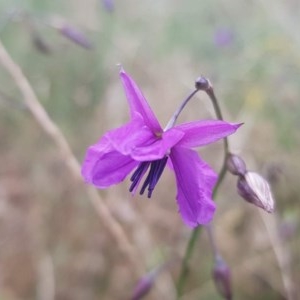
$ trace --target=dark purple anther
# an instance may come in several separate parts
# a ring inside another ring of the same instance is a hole
[[[148,174],[144,182],[140,191],[141,196],[145,191],[148,186],[148,198],[151,198],[152,193],[161,176],[164,169],[166,165],[168,158],[166,155],[164,158],[150,162],[142,162],[140,163],[130,179],[132,183],[129,189],[130,192],[134,191],[140,182],[143,176],[147,171],[150,165],[150,169]]]

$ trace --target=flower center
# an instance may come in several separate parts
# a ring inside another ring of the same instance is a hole
[[[143,176],[147,171],[150,165],[150,169],[148,174],[144,182],[140,191],[140,195],[142,195],[145,191],[148,186],[148,198],[151,198],[152,193],[161,176],[164,169],[166,165],[168,158],[168,156],[166,156],[161,159],[153,161],[147,162],[141,162],[133,174],[130,179],[132,182],[129,191],[132,192],[137,188]]]
[[[155,132],[155,134],[154,135],[158,138],[162,138],[163,132]]]

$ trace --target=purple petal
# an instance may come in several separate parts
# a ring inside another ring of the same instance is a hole
[[[106,154],[95,164],[93,172],[94,173],[93,180],[92,184],[99,188],[105,188],[115,184],[119,183],[124,180],[129,173],[137,166],[138,162],[132,160],[129,156],[125,156],[116,151],[113,151]]]
[[[132,78],[121,68],[120,75],[123,85],[125,92],[130,108],[131,117],[134,117],[135,113],[137,112],[141,114],[146,124],[154,133],[159,133],[163,131],[157,119],[141,91]]]
[[[105,134],[105,136],[115,150],[119,152],[124,155],[131,155],[132,151],[138,147],[142,147],[147,144],[152,143],[157,139],[153,133],[145,124],[143,119],[141,115],[137,113],[130,122],[116,129],[110,131]]]
[[[203,146],[212,143],[233,133],[243,124],[231,124],[223,121],[217,120],[206,120],[204,121],[198,121],[187,123],[182,124],[174,127],[177,129],[181,130],[185,132],[185,136],[181,140],[178,145],[182,147],[187,147],[187,148]]]
[[[143,161],[151,161],[163,158],[165,155],[169,154],[171,148],[177,144],[183,137],[184,133],[174,128],[173,128],[163,133],[161,137],[157,137],[148,140],[148,142],[132,150],[131,156],[134,160]]]
[[[216,182],[217,176],[213,170],[203,161],[200,158],[196,152],[190,149],[179,147],[174,147],[171,152],[170,157],[172,161],[176,178],[177,186],[177,201],[179,208],[179,210],[185,224],[191,227],[195,227],[201,224],[206,224],[211,221],[215,210],[215,204],[212,200],[212,190]]]
[[[128,156],[123,155],[113,149],[109,143],[108,139],[104,136],[98,143],[89,147],[86,154],[82,167],[82,174],[86,182],[90,183],[94,185],[98,188],[105,188],[111,185],[116,184],[124,180],[127,175],[136,167],[138,163],[133,160]]]
[[[99,142],[94,145],[90,146],[87,150],[86,153],[82,166],[81,172],[83,177],[86,182],[91,183],[92,183],[94,174],[93,171],[95,165],[102,156],[106,153],[112,151],[113,148],[111,146],[108,139],[106,137],[102,137]]]

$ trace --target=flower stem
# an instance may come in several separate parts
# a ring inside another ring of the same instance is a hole
[[[179,107],[175,112],[169,121],[164,130],[165,131],[171,128],[175,125],[176,122],[178,117],[186,105],[191,99],[199,90],[197,89],[195,89],[182,103]]]
[[[219,258],[220,256],[217,245],[216,246],[216,241],[213,228],[211,223],[210,223],[205,226],[206,230],[209,240],[210,244],[213,254],[215,260],[217,260],[218,256]]]
[[[188,263],[193,253],[195,247],[196,241],[199,236],[202,227],[199,226],[193,230],[187,245],[184,257],[182,263],[178,281],[177,282],[177,300],[182,296],[183,292],[184,285],[185,285],[188,273]],[[229,146],[227,136],[223,140],[224,154],[223,163],[218,175],[218,179],[214,188],[212,197],[215,199],[219,188],[225,177],[227,171],[226,164],[226,160],[229,153]],[[223,120],[222,113],[216,97],[212,86],[208,80],[209,86],[205,89],[203,89],[207,94],[212,102],[216,115],[219,120]]]
[[[186,248],[185,254],[183,259],[179,276],[176,287],[177,291],[177,299],[179,299],[183,292],[183,290],[187,277],[189,271],[188,266],[188,262],[191,256],[197,239],[201,231],[202,227],[199,226],[192,231],[192,232]]]
[[[206,91],[207,94],[211,100],[217,117],[219,120],[223,120],[223,118],[221,110],[219,105],[212,86],[210,86]],[[228,154],[228,147],[229,149],[228,140],[226,136],[223,140],[224,142],[224,153],[227,154]]]

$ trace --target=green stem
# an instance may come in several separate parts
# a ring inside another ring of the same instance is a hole
[[[211,100],[216,114],[218,119],[221,120],[223,120],[223,118],[221,110],[219,104],[218,106],[218,101],[216,97],[212,86],[210,86],[206,91],[207,94]],[[229,146],[228,144],[228,140],[226,137],[223,139],[224,143],[224,148],[225,158],[229,151],[228,150]]]
[[[182,296],[183,292],[184,285],[185,285],[188,273],[188,263],[193,253],[197,239],[201,231],[201,227],[199,226],[193,230],[187,245],[184,257],[182,263],[178,281],[177,282],[177,300]],[[227,136],[222,140],[224,141],[223,145],[224,149],[224,156],[223,163],[218,176],[218,179],[214,188],[212,197],[215,199],[219,188],[225,177],[227,171],[226,164],[226,160],[229,153],[229,146]],[[216,114],[219,120],[223,120],[222,114],[216,97],[213,90],[211,85],[207,90],[205,90],[207,94],[211,100]]]
[[[193,230],[190,237],[185,253],[181,267],[179,277],[176,288],[177,288],[177,300],[182,295],[184,286],[186,281],[189,269],[188,268],[188,262],[191,256],[197,239],[201,231],[202,227],[199,226]]]

